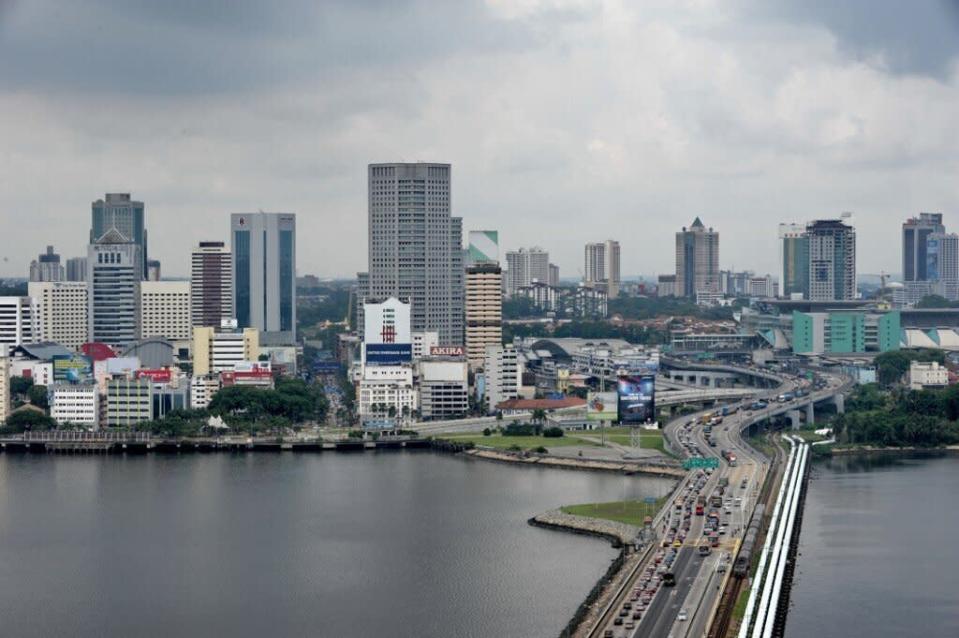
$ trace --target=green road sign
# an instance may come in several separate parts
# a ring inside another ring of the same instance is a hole
[[[706,458],[700,457],[686,458],[683,463],[683,467],[687,470],[692,469],[704,469],[708,468],[715,469],[719,467],[719,459],[715,457]]]

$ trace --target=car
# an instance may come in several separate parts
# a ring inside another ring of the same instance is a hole
[[[637,610],[633,613],[632,618],[635,620],[640,620],[642,616],[642,612]]]
[[[622,617],[616,617],[614,620],[614,625],[618,626],[623,625],[623,621],[624,622]]]
[[[687,620],[688,619],[688,615],[686,610],[685,609],[681,609],[677,617],[677,620],[683,622]]]
[[[603,634],[604,638],[612,638],[614,637],[614,633],[612,629],[606,629]]]
[[[635,623],[630,620],[626,622],[624,626],[626,630],[631,630],[635,628]]]
[[[678,539],[673,542],[673,547],[679,548],[682,547],[682,541],[681,541]]]

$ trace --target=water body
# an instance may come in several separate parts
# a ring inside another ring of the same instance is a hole
[[[959,492],[959,456],[942,454],[928,455],[838,458],[813,465],[801,536],[798,578],[793,589],[793,605],[787,621],[787,638],[868,636],[873,637],[917,637],[930,638],[959,636],[959,596],[956,591],[956,575],[959,570],[959,512],[956,497]]]
[[[556,636],[617,552],[604,540],[533,528],[525,522],[532,515],[563,504],[663,495],[672,485],[667,480],[509,466],[424,452],[352,453],[91,457],[0,455],[0,616],[3,636],[459,636]]]

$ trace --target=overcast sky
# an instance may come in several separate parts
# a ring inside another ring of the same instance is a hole
[[[366,165],[374,161],[437,161],[453,163],[453,213],[464,218],[464,229],[499,229],[502,249],[536,244],[550,250],[564,277],[578,274],[584,241],[619,239],[624,274],[672,272],[674,232],[697,216],[721,232],[721,267],[776,272],[776,224],[854,212],[859,238],[859,272],[900,271],[900,222],[918,211],[942,211],[948,229],[959,231],[959,9],[954,1],[924,0],[653,1],[513,0],[407,2],[403,0],[284,1],[220,0],[0,0],[0,276],[26,276],[29,261],[49,242],[65,257],[85,254],[91,202],[109,191],[128,191],[146,203],[151,256],[162,260],[165,275],[187,275],[190,248],[197,240],[228,239],[229,213],[255,210],[296,212],[298,227],[298,272],[344,277],[366,268]]]

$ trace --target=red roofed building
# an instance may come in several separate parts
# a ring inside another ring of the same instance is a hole
[[[80,349],[83,354],[89,357],[95,362],[118,357],[117,353],[107,344],[100,342],[89,342],[81,345]]]
[[[585,408],[586,404],[586,400],[578,397],[569,396],[561,399],[527,399],[519,398],[511,399],[501,402],[496,405],[497,410],[501,411],[504,416],[526,412],[531,412],[537,410],[543,410],[547,412],[563,408],[573,408],[580,407]]]

